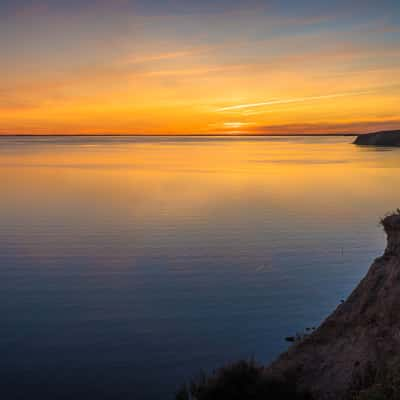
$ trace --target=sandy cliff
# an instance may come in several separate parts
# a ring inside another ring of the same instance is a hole
[[[317,399],[349,399],[357,392],[375,384],[382,374],[400,361],[400,215],[396,213],[383,219],[382,224],[387,235],[387,247],[383,256],[375,260],[365,277],[359,284],[346,301],[333,312],[316,331],[301,342],[294,345],[267,369],[267,373],[276,376],[289,373],[295,374],[301,387],[309,389]]]

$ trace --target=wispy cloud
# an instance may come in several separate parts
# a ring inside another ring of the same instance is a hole
[[[251,125],[251,123],[245,122],[226,122],[223,124],[225,128],[236,129],[243,128],[243,127]]]
[[[159,54],[153,54],[141,56],[136,56],[131,57],[126,60],[127,63],[143,63],[155,61],[169,60],[188,56],[192,55],[196,52],[192,51],[174,51],[176,52],[171,52]]]
[[[208,66],[204,67],[195,68],[177,69],[169,69],[144,72],[143,75],[150,76],[174,76],[181,77],[195,75],[206,75],[215,73],[219,73],[236,70],[240,70],[241,66]]]
[[[349,92],[315,96],[299,97],[283,99],[274,99],[262,102],[251,103],[241,104],[223,107],[217,109],[216,112],[223,112],[240,110],[253,108],[260,107],[277,105],[295,103],[300,103],[304,102],[322,100],[326,100],[340,97],[357,96],[369,94],[372,92],[370,91],[361,91],[359,92]]]

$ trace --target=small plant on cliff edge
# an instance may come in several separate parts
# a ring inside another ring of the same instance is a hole
[[[281,379],[276,379],[266,376],[264,368],[258,365],[253,361],[240,361],[231,365],[222,368],[209,377],[204,376],[197,382],[192,382],[190,389],[182,389],[177,395],[176,400],[245,400],[270,400],[277,399],[284,400],[288,399],[293,400],[312,400],[311,394],[299,391],[295,378],[287,376]]]
[[[397,208],[395,211],[387,213],[384,217],[380,219],[380,225],[384,226],[384,222],[385,218],[393,216],[400,216],[400,208]]]

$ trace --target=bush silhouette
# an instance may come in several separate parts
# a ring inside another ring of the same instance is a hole
[[[280,379],[276,379],[269,377],[265,374],[264,368],[258,365],[253,361],[240,361],[236,363],[222,368],[209,377],[203,376],[196,382],[192,382],[189,389],[184,388],[176,395],[176,400],[186,400],[190,399],[197,400],[273,400],[277,399],[282,400],[311,400],[312,398],[310,394],[299,390],[296,381],[293,377],[287,377]]]

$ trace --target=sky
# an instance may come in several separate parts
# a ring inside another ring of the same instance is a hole
[[[0,0],[0,134],[200,134],[353,133],[400,128],[400,2],[396,0],[323,0],[219,1],[165,0],[79,0]]]

